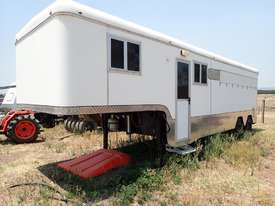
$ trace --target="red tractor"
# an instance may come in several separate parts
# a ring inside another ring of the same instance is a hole
[[[1,119],[0,120],[0,134],[4,134],[10,139],[16,142],[17,143],[28,143],[32,142],[36,140],[42,128],[42,127],[39,122],[35,117],[33,112],[29,110],[13,110],[9,112]]]

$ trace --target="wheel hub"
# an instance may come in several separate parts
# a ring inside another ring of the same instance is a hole
[[[18,122],[15,127],[15,133],[17,137],[23,139],[27,139],[31,138],[35,135],[36,129],[36,127],[34,123],[30,121],[24,120],[19,122]]]

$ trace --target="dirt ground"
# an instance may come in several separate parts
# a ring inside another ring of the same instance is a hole
[[[102,147],[102,135],[100,132],[96,133],[88,133],[84,135],[72,135],[64,130],[62,124],[52,129],[47,129],[41,134],[39,139],[36,143],[28,144],[15,144],[7,140],[4,136],[0,136],[0,205],[93,205],[95,202],[84,203],[79,199],[71,194],[69,188],[69,184],[63,184],[63,173],[59,171],[58,176],[55,172],[55,164],[60,161],[73,158],[98,149]],[[192,173],[184,171],[179,172],[183,179],[182,184],[172,184],[167,185],[165,191],[156,191],[152,193],[152,198],[145,203],[133,202],[134,205],[144,204],[147,205],[275,205],[275,114],[266,114],[266,124],[259,123],[253,126],[258,138],[265,137],[265,141],[258,144],[263,144],[265,155],[261,156],[257,163],[257,167],[253,172],[248,169],[232,165],[223,160],[217,160],[209,162],[201,162],[201,168]],[[114,204],[112,194],[96,202],[97,205],[110,205]],[[115,145],[127,136],[115,133],[111,136],[111,145]],[[81,196],[81,187],[78,192]]]

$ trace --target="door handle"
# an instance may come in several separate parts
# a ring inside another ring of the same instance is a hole
[[[188,98],[188,102],[190,105],[191,101],[191,98],[189,96]]]

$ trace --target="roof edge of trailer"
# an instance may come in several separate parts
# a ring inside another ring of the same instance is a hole
[[[257,69],[240,63],[236,61],[226,58],[222,56],[184,42],[175,38],[169,36],[134,23],[111,15],[104,12],[87,6],[76,2],[71,0],[57,0],[48,7],[32,18],[16,35],[16,42],[22,41],[24,37],[36,29],[37,27],[54,14],[59,13],[71,13],[77,15],[83,16],[87,18],[91,19],[125,30],[166,43],[189,51],[218,61],[242,68],[243,69],[248,70],[252,72],[258,73]]]

